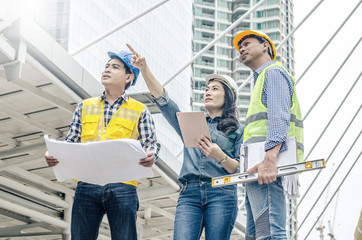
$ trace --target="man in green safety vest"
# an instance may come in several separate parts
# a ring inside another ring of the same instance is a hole
[[[265,155],[263,161],[247,170],[249,173],[258,172],[258,182],[246,183],[246,207],[247,213],[246,240],[265,239],[286,239],[286,206],[283,187],[290,197],[295,198],[299,196],[298,187],[298,174],[277,178],[277,164],[276,160],[279,153],[287,150],[286,138],[293,136],[297,141],[297,156],[298,162],[303,161],[303,125],[299,103],[296,94],[294,77],[284,68],[280,62],[276,61],[276,52],[274,44],[264,32],[248,30],[237,34],[233,40],[233,44],[240,54],[240,60],[254,72],[254,88],[246,118],[244,133],[244,143],[249,143],[265,141]]]

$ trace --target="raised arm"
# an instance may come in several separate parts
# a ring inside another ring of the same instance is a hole
[[[126,44],[127,46],[134,55],[131,60],[131,64],[136,67],[139,68],[149,90],[154,97],[157,98],[161,97],[163,93],[164,92],[163,87],[160,83],[154,76],[148,66],[146,62],[145,57],[141,56],[128,44]]]

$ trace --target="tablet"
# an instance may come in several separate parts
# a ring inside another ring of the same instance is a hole
[[[206,121],[205,113],[203,112],[178,112],[176,113],[179,124],[181,131],[184,144],[186,148],[195,148],[197,147],[197,143],[201,137],[202,134],[210,139],[211,139],[208,127]]]

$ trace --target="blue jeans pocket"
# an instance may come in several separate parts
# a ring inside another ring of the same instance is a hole
[[[183,184],[179,193],[179,196],[181,196],[185,191],[187,187],[187,184]]]
[[[281,177],[278,177],[276,181],[276,185],[282,189],[283,189],[283,186]]]
[[[236,188],[235,185],[231,185],[227,186],[224,186],[220,187],[221,190],[231,192],[235,192]]]

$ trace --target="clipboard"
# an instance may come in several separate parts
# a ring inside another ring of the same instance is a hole
[[[240,152],[240,160],[241,164],[240,171],[243,172],[259,163],[264,160],[265,153],[264,149],[265,141],[261,142],[251,143],[245,143],[241,145]],[[279,167],[283,166],[297,163],[297,146],[295,137],[287,137],[286,142],[288,147],[287,151],[280,152],[277,157],[277,166]]]
[[[205,113],[203,112],[177,112],[176,114],[179,124],[184,144],[186,148],[195,148],[197,147],[197,143],[198,141],[201,137],[203,135],[211,139],[209,130],[206,122]]]

